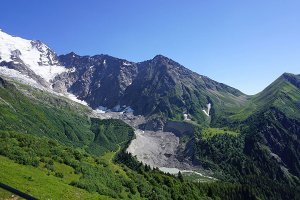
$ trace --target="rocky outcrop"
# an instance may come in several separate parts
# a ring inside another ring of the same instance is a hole
[[[3,80],[0,76],[0,88],[3,87],[1,88],[5,87],[6,83],[5,84],[4,78]]]

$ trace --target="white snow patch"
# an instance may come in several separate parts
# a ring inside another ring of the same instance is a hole
[[[100,113],[98,114],[103,114],[107,112],[99,109],[95,109],[94,112],[96,112],[97,114]]]
[[[108,109],[108,108],[104,106],[99,106],[97,109],[93,110],[97,113],[102,113],[100,114],[107,113],[117,113],[121,114],[126,113],[133,113],[134,111],[130,106],[122,105],[124,106],[116,105],[114,108],[110,109]]]
[[[106,64],[106,60],[104,60],[103,63],[104,66]]]
[[[184,116],[184,120],[189,121],[190,120],[192,119],[190,119],[188,114],[184,113],[183,116]]]
[[[101,106],[99,106],[96,110],[95,108],[95,112],[98,113],[105,113],[109,111],[110,111],[107,107]]]
[[[77,68],[73,67],[67,71],[71,73],[72,73],[76,71],[76,69]]]
[[[203,109],[202,111],[208,116],[209,116],[209,115],[206,110]]]
[[[202,111],[208,116],[210,116],[209,113],[210,115],[211,103],[208,103],[207,106],[207,112],[204,108]]]
[[[78,99],[75,95],[70,93],[67,93],[63,96],[65,96],[71,100],[75,102],[80,103],[80,104],[88,106],[88,105],[85,101],[81,100]]]
[[[128,62],[123,62],[123,65],[126,66],[131,66],[132,64]]]

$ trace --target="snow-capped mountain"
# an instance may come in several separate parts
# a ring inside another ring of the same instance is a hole
[[[13,78],[18,78],[32,85],[34,81],[36,84],[53,91],[70,96],[71,93],[81,100],[87,102],[88,105],[94,109],[105,108],[109,110],[118,110],[129,107],[133,109],[135,114],[149,116],[156,115],[171,118],[175,118],[179,116],[187,116],[194,117],[198,120],[202,121],[211,116],[216,116],[223,112],[221,108],[228,107],[235,107],[239,106],[246,100],[247,96],[235,89],[223,84],[217,82],[193,72],[176,62],[168,58],[161,55],[156,56],[152,59],[147,61],[136,63],[106,55],[80,56],[74,53],[58,56],[46,45],[40,41],[23,39],[18,37],[15,37],[0,31],[0,74],[6,74]],[[202,111],[206,108],[207,104],[212,106],[209,116]]]
[[[37,40],[28,40],[18,37],[12,36],[0,30],[0,66],[7,68],[16,70],[36,81],[41,84],[45,87],[51,87],[51,82],[57,75],[67,71],[67,69],[60,64],[55,53],[48,46],[41,42]]]

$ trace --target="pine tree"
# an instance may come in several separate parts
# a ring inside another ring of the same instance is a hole
[[[179,170],[178,175],[178,177],[181,182],[185,181],[183,179],[183,178],[182,174]]]

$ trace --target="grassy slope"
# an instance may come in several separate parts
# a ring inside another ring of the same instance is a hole
[[[238,121],[242,121],[246,119],[255,113],[267,110],[272,106],[277,108],[283,112],[287,115],[292,118],[300,119],[299,105],[300,93],[300,89],[294,84],[286,80],[285,76],[290,76],[296,79],[300,80],[299,76],[290,74],[286,75],[285,74],[281,76],[265,89],[261,92],[251,98],[247,105],[236,113],[228,117],[232,120]]]
[[[57,177],[53,175],[47,175],[47,169],[40,167],[36,168],[36,167],[18,164],[11,160],[3,156],[0,156],[0,172],[1,182],[5,183],[22,191],[40,199],[110,199],[95,193],[90,193],[82,189],[77,188],[69,185],[69,181],[72,179],[66,178],[62,179]],[[65,165],[60,167],[59,171],[66,173],[64,174],[70,173],[68,166]],[[13,169],[18,169],[17,171]],[[54,164],[57,165],[57,163]]]

